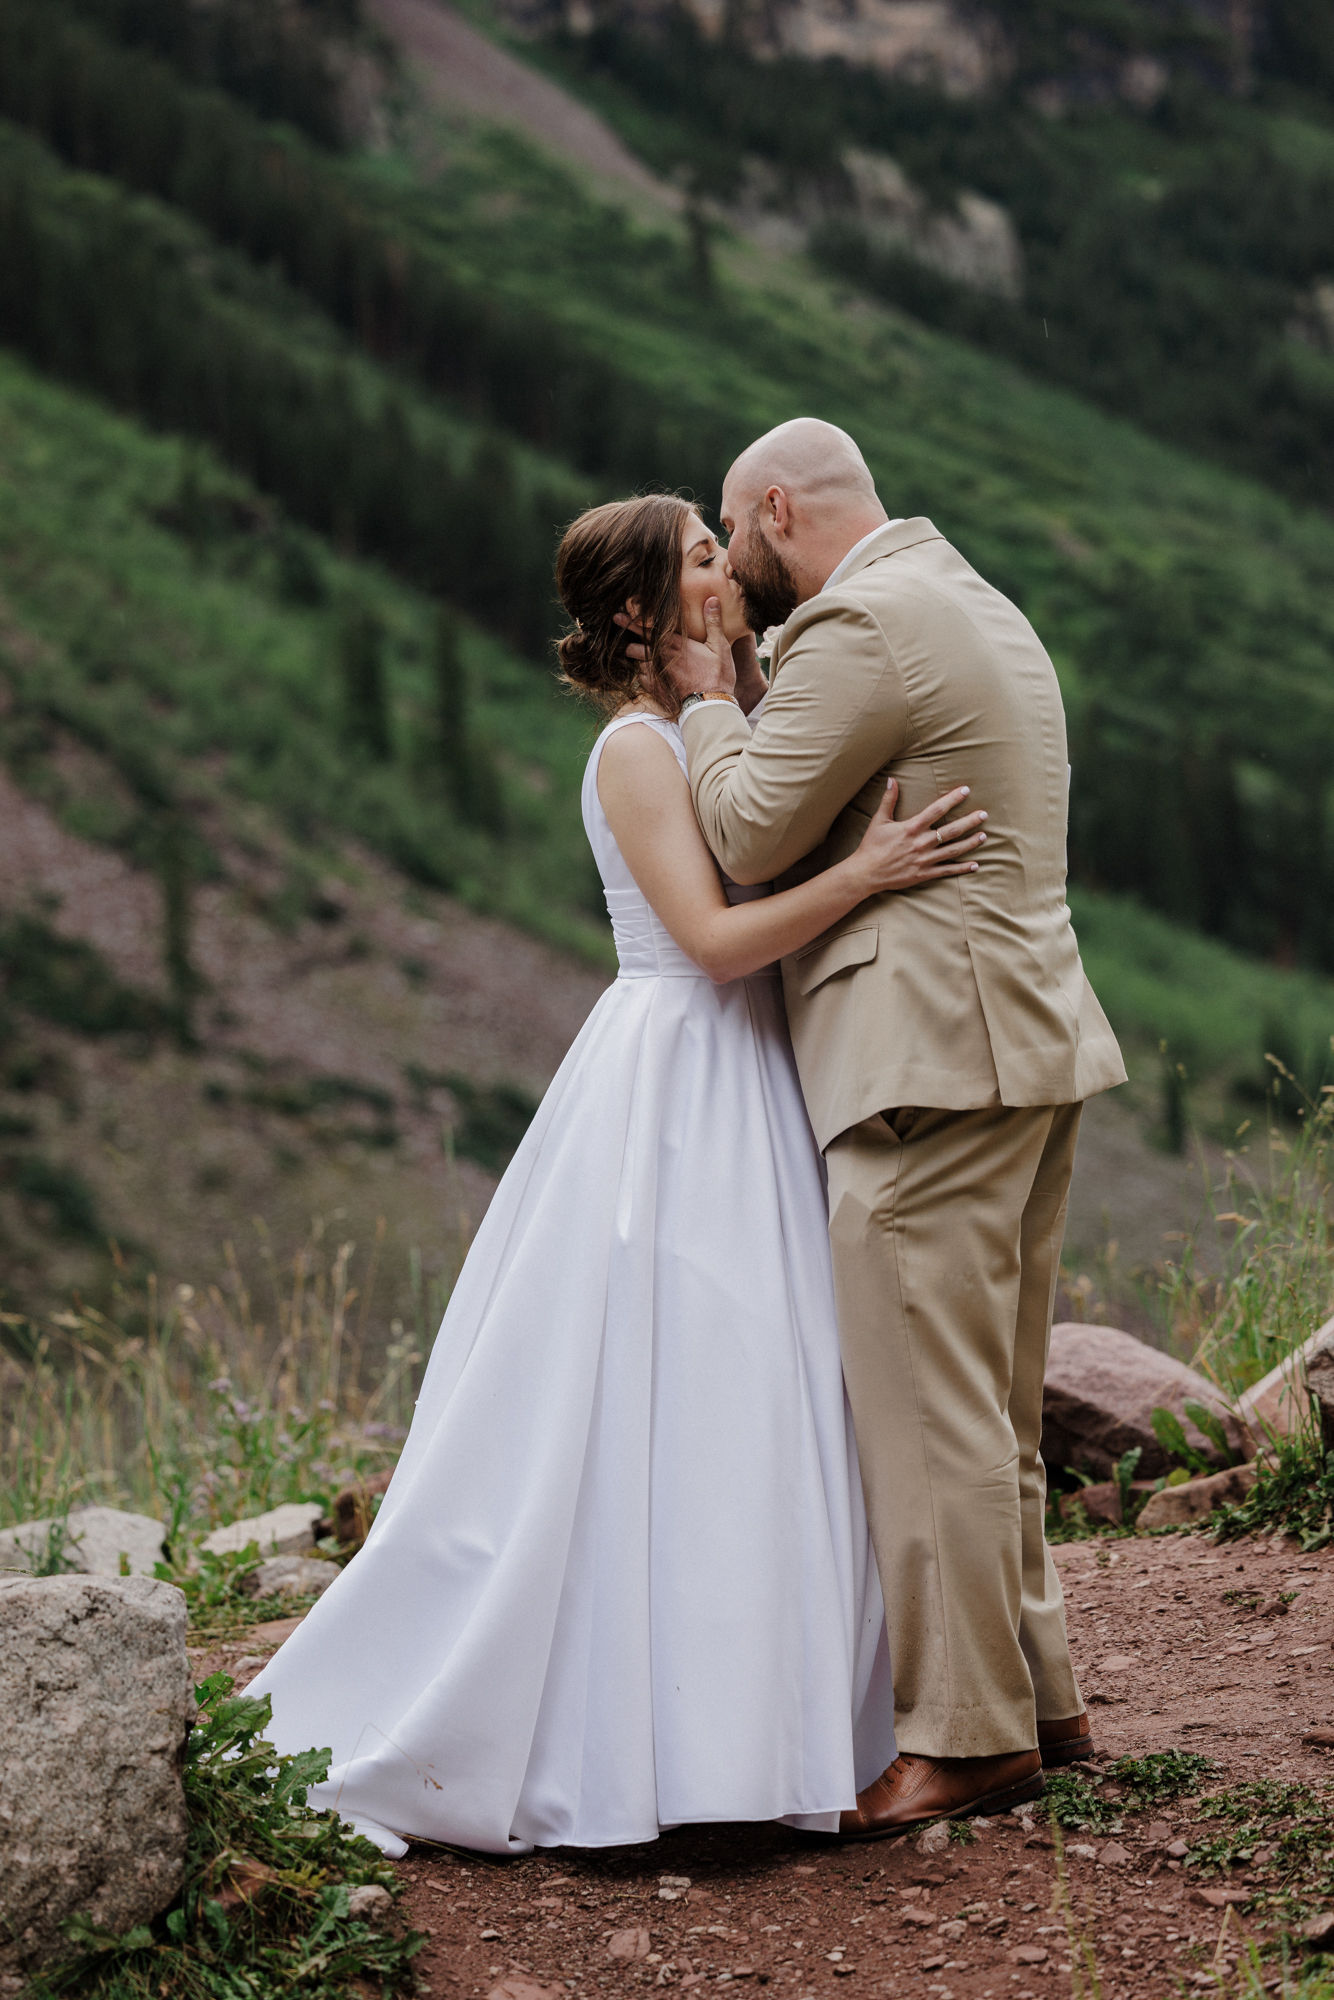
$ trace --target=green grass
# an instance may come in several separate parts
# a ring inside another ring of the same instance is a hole
[[[1064,1831],[1115,1832],[1121,1829],[1125,1815],[1154,1810],[1168,1801],[1196,1794],[1217,1771],[1211,1760],[1194,1752],[1171,1751],[1151,1753],[1141,1758],[1121,1757],[1095,1778],[1075,1768],[1048,1773],[1042,1805],[1055,1826]]]
[[[319,1749],[282,1757],[265,1739],[271,1702],[236,1694],[229,1676],[217,1673],[198,1687],[199,1715],[187,1741],[183,1777],[190,1826],[183,1888],[165,1912],[119,1937],[99,1933],[84,1920],[70,1924],[70,1958],[37,1977],[27,1989],[31,2000],[77,1995],[83,2000],[264,2000],[292,1990],[319,2000],[347,2000],[348,1994],[375,1992],[383,2000],[416,1991],[412,1961],[426,1939],[402,1927],[393,1909],[403,1882],[370,1843],[350,1833],[333,1812],[311,1813],[305,1807],[307,1788],[327,1776],[330,1753]],[[360,1909],[368,1891],[377,1910]]]
[[[1231,1394],[1250,1387],[1327,1320],[1334,1309],[1334,1176],[1330,1152],[1334,1129],[1334,1087],[1327,1086],[1318,1100],[1297,1103],[1297,1125],[1282,1125],[1274,1114],[1281,1097],[1271,1100],[1269,1119],[1252,1128],[1227,1155],[1224,1183],[1209,1189],[1217,1236],[1222,1241],[1221,1268],[1201,1268],[1189,1242],[1162,1278],[1162,1307],[1178,1351],[1193,1354],[1194,1362]],[[1314,1432],[1293,1446],[1307,1462],[1313,1500],[1321,1484],[1320,1440]],[[1274,1497],[1267,1486],[1264,1497],[1250,1496],[1245,1506],[1263,1509]],[[1281,1093],[1292,1086],[1280,1072],[1276,1082]]]
[[[172,1580],[192,1570],[198,1543],[210,1529],[291,1501],[313,1501],[328,1509],[345,1482],[393,1467],[409,1423],[422,1363],[438,1324],[439,1300],[421,1295],[415,1325],[382,1327],[375,1304],[378,1247],[355,1259],[352,1245],[328,1240],[319,1228],[308,1243],[283,1263],[264,1251],[265,1283],[255,1290],[244,1284],[235,1255],[229,1255],[229,1283],[201,1292],[183,1284],[163,1298],[155,1279],[119,1285],[108,1313],[81,1302],[44,1317],[0,1312],[0,1522],[56,1517],[83,1503],[122,1506],[163,1520]],[[194,1613],[207,1625],[217,1612],[236,1610],[250,1562],[203,1563],[186,1588]]]

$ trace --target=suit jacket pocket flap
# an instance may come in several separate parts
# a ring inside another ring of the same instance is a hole
[[[803,994],[808,994],[835,974],[852,967],[873,961],[877,955],[879,938],[878,928],[872,925],[856,928],[827,941],[819,941],[797,953],[794,959],[797,989]]]

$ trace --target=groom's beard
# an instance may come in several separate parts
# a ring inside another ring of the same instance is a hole
[[[729,551],[729,563],[741,589],[747,623],[756,634],[762,634],[771,627],[784,624],[799,604],[799,591],[793,572],[782,556],[778,554],[755,525],[748,536],[743,567]]]

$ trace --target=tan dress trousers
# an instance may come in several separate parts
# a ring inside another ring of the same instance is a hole
[[[1036,1721],[1074,1716],[1083,1708],[1069,1657],[1061,1588],[1044,1538],[1045,1474],[1040,1454],[1043,1382],[1080,1108],[1076,1105],[969,1110],[901,1109],[867,1118],[827,1146],[831,1238],[844,1359],[868,1511],[887,1606],[899,1750],[935,1757],[984,1756],[1035,1747]]]

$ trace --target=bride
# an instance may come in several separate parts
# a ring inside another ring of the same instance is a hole
[[[558,556],[557,586],[574,628],[559,646],[564,680],[607,713],[582,785],[584,823],[605,888],[621,968],[566,1057],[481,1224],[436,1339],[401,1460],[366,1544],[250,1688],[271,1697],[278,1749],[331,1748],[329,1780],[310,1792],[395,1856],[416,1836],[495,1853],[642,1842],[675,1823],[783,1819],[824,1832],[895,1756],[884,1616],[844,1397],[829,1264],[823,1172],[794,1071],[775,960],[801,950],[865,899],[973,868],[981,813],[935,825],[963,802],[957,790],[911,821],[894,822],[892,787],[853,857],[781,894],[724,884],[695,823],[661,644],[674,631],[704,637],[706,601],[718,599],[746,710],[765,695],[742,593],[715,538],[683,499],[655,495],[594,508],[569,528]],[[618,614],[647,635],[642,664],[630,657]]]

